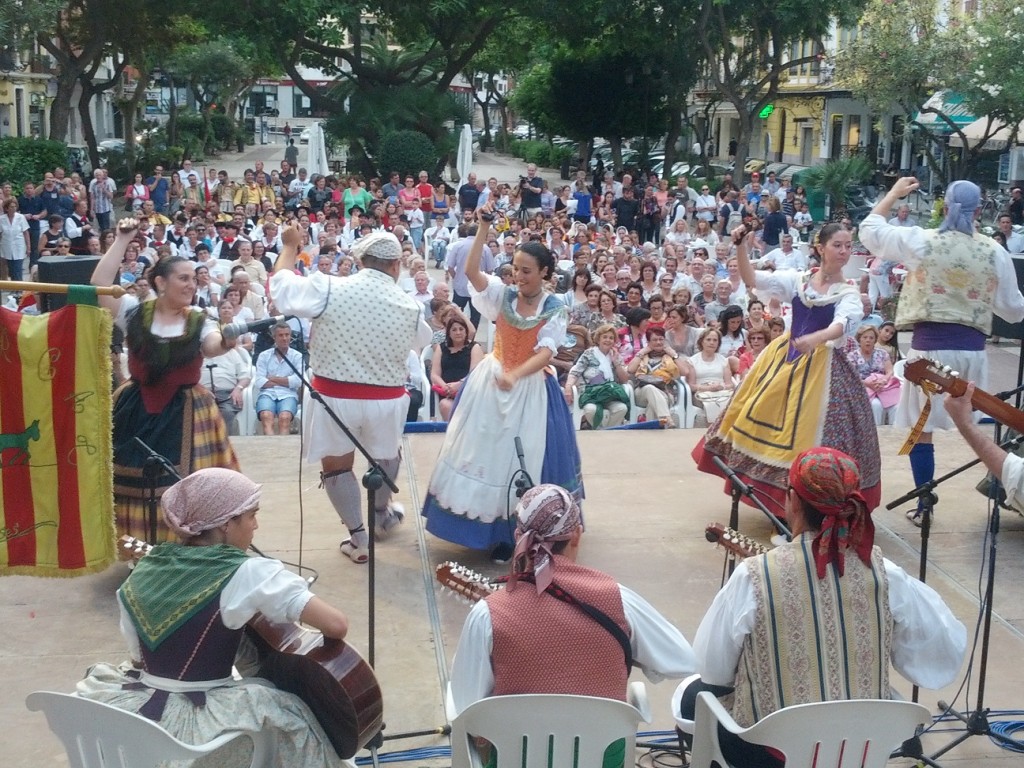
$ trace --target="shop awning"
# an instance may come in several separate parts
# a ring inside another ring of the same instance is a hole
[[[954,91],[948,90],[940,90],[934,94],[925,102],[924,107],[937,109],[947,116],[959,127],[965,127],[976,121],[976,117],[968,106],[964,104],[962,95]],[[922,111],[914,115],[914,122],[931,131],[950,134],[951,130],[947,122],[934,113]]]
[[[1011,137],[1011,128],[999,120],[993,121],[990,128],[988,117],[981,117],[962,129],[964,135],[970,148],[976,147],[984,141],[982,149],[987,150],[1005,150]],[[960,147],[964,144],[959,135],[953,133],[949,139],[949,146]],[[1017,141],[1019,144],[1024,135],[1024,121],[1017,127]]]

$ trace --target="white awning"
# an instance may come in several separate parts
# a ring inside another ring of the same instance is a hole
[[[1006,148],[1010,138],[1011,132],[1010,127],[1000,121],[992,121],[991,128],[989,117],[984,117],[976,120],[962,129],[970,147],[976,147],[985,139],[982,149],[989,150],[1002,150]],[[958,134],[952,134],[949,139],[949,145],[953,147],[962,147],[963,142]],[[1024,122],[1018,125],[1017,137],[1018,144],[1024,137]],[[990,134],[985,140],[986,134]]]

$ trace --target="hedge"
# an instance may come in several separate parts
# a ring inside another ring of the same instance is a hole
[[[0,140],[0,182],[9,182],[17,189],[27,181],[40,182],[46,172],[51,172],[57,167],[66,167],[68,163],[68,149],[66,144],[62,142],[29,138],[8,137]]]

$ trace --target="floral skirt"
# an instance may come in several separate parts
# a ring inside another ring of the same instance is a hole
[[[691,453],[701,471],[723,476],[711,458],[717,455],[744,480],[767,498],[761,498],[773,514],[784,517],[790,465],[801,452],[816,446],[831,447],[849,454],[857,461],[861,472],[861,490],[871,510],[880,503],[880,452],[876,428],[870,405],[860,378],[842,353],[823,345],[809,354],[788,362],[789,336],[785,335],[766,347],[736,391],[730,403]],[[725,491],[732,492],[727,481]]]

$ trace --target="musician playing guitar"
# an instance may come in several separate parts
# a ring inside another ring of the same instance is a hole
[[[972,399],[986,394],[977,390],[972,381],[958,397],[955,392],[948,392],[944,400],[945,410],[973,451],[995,477],[1000,479],[1007,496],[1007,503],[1020,508],[1024,501],[1024,459],[1003,449],[978,427],[974,419]]]
[[[161,501],[165,519],[182,543],[162,543],[142,558],[118,592],[120,626],[133,660],[133,668],[97,664],[78,685],[78,694],[149,717],[184,742],[202,744],[228,730],[257,731],[274,729],[275,766],[343,766],[343,762],[307,705],[296,696],[252,678],[234,681],[231,673],[246,625],[258,612],[272,622],[304,622],[331,638],[343,639],[349,627],[345,614],[311,593],[305,580],[289,571],[277,560],[245,555],[256,529],[261,488],[239,472],[218,468],[198,470],[167,490]],[[248,756],[232,754],[217,760],[217,766],[250,765]]]
[[[874,527],[860,487],[860,469],[850,456],[834,449],[819,447],[802,452],[790,466],[786,516],[794,535],[793,541],[740,563],[703,618],[693,641],[702,678],[679,687],[673,700],[674,714],[693,720],[697,692],[708,689],[718,696],[733,692],[731,714],[740,726],[748,727],[769,714],[785,707],[819,701],[890,698],[889,674],[890,664],[904,677],[921,686],[935,689],[950,684],[960,670],[966,647],[967,631],[932,588],[914,579],[885,557],[874,543]],[[727,763],[755,768],[774,768],[784,761],[761,746],[747,743],[720,728],[718,733]]]
[[[517,506],[518,522],[511,574],[505,589],[498,590],[473,606],[464,625],[451,670],[451,693],[456,710],[460,712],[482,697],[515,694],[574,694],[626,700],[628,674],[634,662],[650,679],[681,678],[695,670],[693,651],[681,633],[644,599],[606,575],[576,562],[583,529],[580,509],[569,493],[559,486],[544,484],[527,490]],[[614,743],[605,754],[605,766],[623,765],[623,749],[613,756]]]

